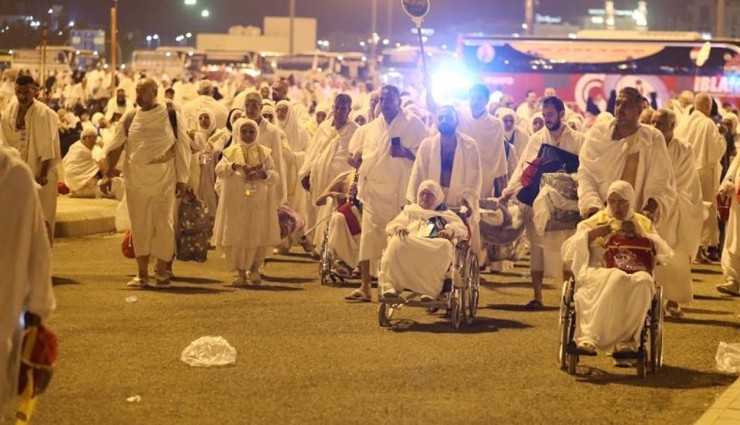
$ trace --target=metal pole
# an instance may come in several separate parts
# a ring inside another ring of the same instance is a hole
[[[387,37],[390,41],[391,40],[393,35],[393,4],[394,0],[388,0],[387,19]]]
[[[42,26],[42,43],[40,51],[41,57],[39,73],[39,82],[42,89],[45,89],[46,81],[47,56],[48,34],[48,24],[44,23]]]
[[[290,36],[289,45],[289,55],[295,55],[294,48],[295,48],[294,43],[295,18],[295,0],[290,0],[289,7],[290,22],[289,23],[289,38]]]
[[[526,24],[525,35],[529,36],[533,36],[534,26],[534,0],[525,0],[525,22]]]
[[[371,50],[370,67],[369,71],[371,80],[375,86],[377,83],[377,73],[376,69],[377,61],[377,45],[378,39],[377,34],[378,0],[372,0],[371,21]]]
[[[117,27],[118,5],[118,0],[114,0],[114,6],[111,10],[111,62],[110,66],[111,70],[111,96],[116,88],[115,75],[116,77],[117,57]]]
[[[717,31],[716,38],[720,38],[724,37],[724,28],[725,20],[724,22],[725,12],[725,0],[717,0]]]

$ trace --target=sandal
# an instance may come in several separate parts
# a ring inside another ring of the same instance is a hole
[[[345,296],[345,300],[349,301],[370,302],[371,300],[371,296],[359,289],[354,289],[349,295]]]
[[[526,308],[530,310],[542,310],[544,307],[541,301],[534,299],[533,299],[525,305]]]
[[[157,274],[155,274],[155,287],[158,288],[170,288],[170,278],[168,274],[161,275]]]
[[[684,317],[684,313],[678,304],[671,303],[667,303],[669,304],[666,304],[665,310],[672,318],[676,318],[679,319]]]
[[[148,282],[148,279],[146,278],[143,279],[137,276],[138,277],[135,277],[126,284],[127,287],[136,288],[148,288],[151,286]]]

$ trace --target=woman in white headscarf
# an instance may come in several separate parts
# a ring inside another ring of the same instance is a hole
[[[230,268],[237,271],[238,275],[231,285],[239,287],[249,283],[260,284],[259,268],[269,250],[280,242],[280,232],[277,209],[280,203],[278,185],[279,177],[270,154],[270,149],[256,142],[259,132],[259,125],[252,120],[241,118],[234,123],[233,144],[223,151],[223,155],[216,168],[216,173],[222,181],[222,191],[214,227],[214,244],[223,250]]]
[[[496,110],[496,117],[502,120],[504,124],[504,138],[506,150],[509,173],[509,178],[517,167],[519,159],[523,154],[528,143],[529,137],[525,131],[521,127],[517,126],[517,117],[514,110],[506,107],[501,107]]]
[[[216,179],[215,166],[217,160],[229,135],[228,129],[218,129],[216,124],[215,115],[210,108],[201,108],[197,114],[197,129],[193,132],[191,146],[193,154],[191,161],[191,185],[197,197],[206,203],[210,216],[215,217],[217,205],[217,197],[214,187]]]
[[[638,348],[640,335],[655,292],[655,283],[651,274],[646,271],[636,271],[628,273],[618,268],[607,268],[601,263],[611,236],[622,236],[629,239],[646,238],[652,242],[657,262],[665,262],[673,256],[673,252],[666,242],[658,235],[649,219],[635,212],[635,191],[629,182],[619,180],[609,185],[606,208],[579,224],[576,234],[567,240],[562,247],[563,260],[571,263],[576,282],[575,303],[577,322],[574,338],[580,350],[593,353],[597,348],[622,352],[633,352]]]
[[[293,111],[293,107],[289,101],[282,100],[277,103],[275,107],[276,115],[276,123],[279,128],[284,131],[288,139],[290,146],[294,153],[304,152],[308,150],[310,138],[309,134],[300,125],[299,120],[299,116]]]
[[[542,112],[537,112],[532,115],[531,122],[532,134],[536,133],[545,126],[544,118]]]
[[[382,255],[379,279],[383,296],[387,298],[396,296],[405,289],[429,297],[434,298],[442,291],[444,280],[454,259],[454,241],[468,236],[467,228],[459,217],[443,207],[444,194],[440,185],[431,179],[421,183],[417,192],[417,202],[406,206],[400,214],[387,225],[386,230],[389,237],[388,244]]]

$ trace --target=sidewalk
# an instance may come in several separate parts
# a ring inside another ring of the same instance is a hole
[[[740,425],[740,378],[732,384],[702,416],[696,423],[696,425]]]
[[[57,196],[57,209],[55,229],[55,237],[74,237],[102,233],[106,233],[115,231],[115,211],[120,201],[113,199],[94,199],[72,198],[68,196]]]

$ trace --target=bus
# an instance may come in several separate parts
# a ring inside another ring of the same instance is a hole
[[[134,50],[130,66],[133,72],[144,74],[150,73],[157,75],[167,74],[171,78],[182,78],[188,74],[186,63],[183,59],[177,52],[167,51],[143,50]]]
[[[740,40],[718,40],[706,41],[692,37],[677,39],[657,39],[650,37],[635,39],[582,38],[575,35],[567,39],[499,37],[465,33],[458,38],[458,50],[469,79],[485,83],[495,93],[506,93],[518,100],[524,99],[527,91],[532,90],[541,95],[546,87],[552,87],[563,100],[584,112],[589,98],[603,111],[611,92],[627,86],[637,87],[646,97],[655,96],[660,107],[681,91],[705,92],[724,101],[736,103],[740,100]]]
[[[367,64],[367,58],[364,54],[356,52],[332,52],[316,51],[289,55],[276,55],[269,58],[270,66],[275,76],[281,78],[286,78],[291,75],[298,79],[333,76],[338,75],[350,80],[355,79],[363,80],[367,78],[368,69]]]

